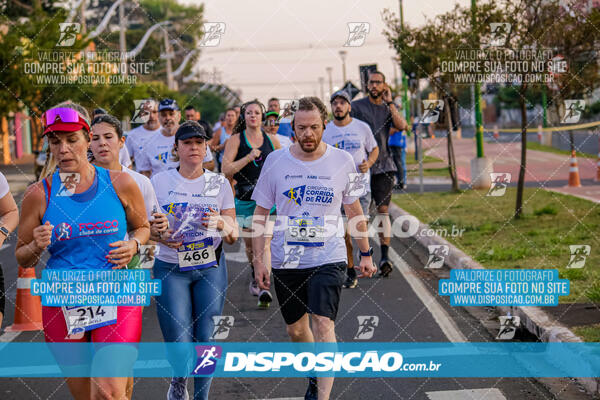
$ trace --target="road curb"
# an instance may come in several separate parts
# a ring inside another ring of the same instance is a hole
[[[496,308],[505,314],[509,312],[513,315],[520,317],[522,325],[542,342],[583,342],[583,340],[568,328],[557,321],[545,312],[540,307],[523,307],[513,306],[505,307],[501,306]],[[418,246],[422,247],[427,255],[429,245],[446,245],[449,249],[449,254],[445,257],[444,265],[451,269],[484,269],[484,267],[445,239],[437,235],[427,236],[422,236],[420,233],[424,230],[430,230],[429,226],[419,221],[419,227],[416,234],[412,238]],[[575,378],[591,395],[596,395],[600,394],[600,378]],[[395,204],[391,201],[389,209],[389,213],[393,220],[405,216],[410,216],[418,219]]]

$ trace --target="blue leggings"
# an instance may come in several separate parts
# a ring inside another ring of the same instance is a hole
[[[156,258],[154,266],[154,278],[162,281],[162,294],[156,297],[158,318],[165,342],[208,342],[213,332],[214,324],[212,317],[221,315],[223,309],[227,284],[227,269],[224,250],[222,251],[218,267],[181,272],[178,264],[164,262]],[[182,346],[181,353],[177,350],[168,352],[167,356],[176,376],[185,376],[195,364],[196,357],[190,358],[190,353]],[[194,381],[194,400],[208,399],[208,395],[212,377],[196,377]],[[182,361],[188,358],[188,364]]]

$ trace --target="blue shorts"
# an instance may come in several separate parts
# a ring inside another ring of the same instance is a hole
[[[252,217],[254,213],[256,206],[256,202],[252,200],[240,200],[237,198],[235,198],[236,220],[237,218],[238,223],[241,228],[251,228],[252,222]],[[274,214],[277,209],[274,205],[270,211],[270,214]]]

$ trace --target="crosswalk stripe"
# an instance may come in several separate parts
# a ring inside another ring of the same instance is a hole
[[[498,388],[484,388],[482,389],[474,389],[454,390],[430,392],[426,392],[426,394],[430,400],[506,400],[506,398]]]

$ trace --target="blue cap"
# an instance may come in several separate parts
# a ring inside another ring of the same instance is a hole
[[[165,110],[170,110],[174,111],[181,110],[174,99],[164,99],[160,101],[158,109],[159,112]]]

